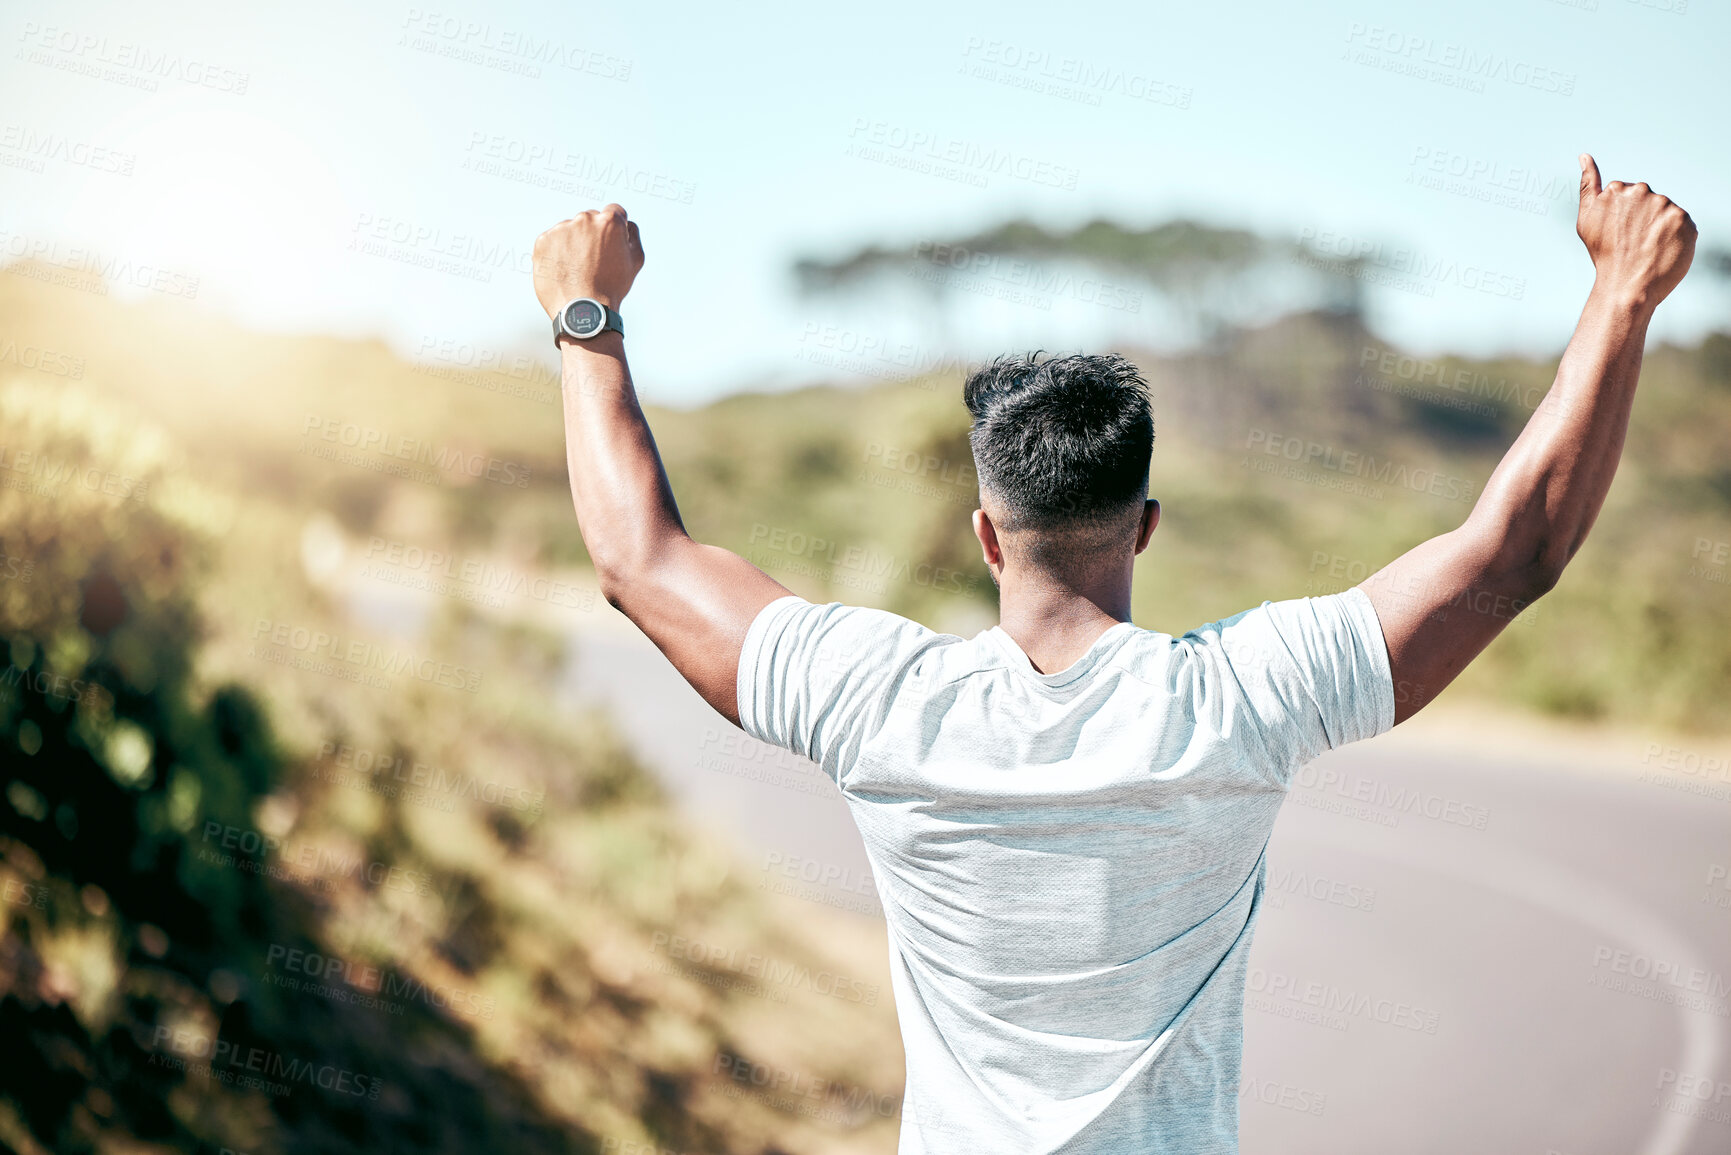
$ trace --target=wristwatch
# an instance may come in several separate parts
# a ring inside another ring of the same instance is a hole
[[[553,332],[556,349],[562,336],[567,336],[580,340],[588,340],[608,331],[618,332],[623,336],[622,318],[619,313],[593,299],[578,297],[566,304],[553,318]]]

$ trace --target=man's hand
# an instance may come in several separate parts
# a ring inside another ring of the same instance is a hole
[[[1617,300],[1650,310],[1666,297],[1685,276],[1693,257],[1698,229],[1687,213],[1668,198],[1653,192],[1645,182],[1629,185],[1616,180],[1602,186],[1597,164],[1591,156],[1583,153],[1579,159],[1582,169],[1577,230],[1596,268],[1596,288]]]
[[[617,310],[645,261],[637,224],[628,220],[624,208],[612,203],[600,210],[587,210],[550,228],[535,240],[532,261],[534,286],[538,300],[550,318],[573,298],[588,297]]]

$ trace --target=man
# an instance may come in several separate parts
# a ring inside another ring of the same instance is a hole
[[[1263,605],[1175,639],[1131,624],[1131,567],[1158,524],[1159,504],[1146,496],[1153,431],[1144,385],[1130,364],[1116,357],[998,360],[964,385],[981,498],[972,523],[1000,596],[1001,624],[964,641],[879,610],[807,603],[737,556],[687,536],[627,371],[616,311],[644,260],[637,227],[618,206],[581,214],[542,234],[535,246],[535,290],[560,334],[569,469],[577,515],[605,597],[643,630],[708,703],[753,736],[813,758],[839,786],[861,831],[883,902],[908,1073],[900,1152],[1235,1152],[1246,959],[1262,898],[1265,845],[1293,773],[1321,752],[1384,732],[1430,702],[1507,624],[1507,613],[1438,612],[1453,605],[1523,605],[1552,589],[1594,522],[1618,465],[1652,312],[1688,271],[1697,230],[1683,210],[1644,185],[1602,184],[1595,161],[1583,155],[1578,223],[1596,278],[1553,385],[1460,527],[1418,546],[1351,591]]]

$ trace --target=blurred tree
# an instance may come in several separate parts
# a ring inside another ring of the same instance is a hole
[[[883,276],[925,266],[936,273],[946,269],[965,275],[978,272],[994,258],[1045,263],[1057,270],[1078,265],[1152,288],[1175,310],[1188,334],[1206,347],[1214,347],[1233,320],[1253,278],[1296,269],[1309,284],[1308,301],[1298,304],[1356,318],[1362,314],[1361,258],[1342,259],[1319,254],[1299,242],[1267,239],[1245,229],[1226,228],[1180,219],[1139,229],[1098,218],[1072,230],[1055,230],[1027,220],[1014,220],[970,236],[907,247],[868,246],[838,259],[801,258],[793,268],[800,291],[812,294],[858,289]],[[940,301],[957,291],[954,279],[939,275],[919,278]]]

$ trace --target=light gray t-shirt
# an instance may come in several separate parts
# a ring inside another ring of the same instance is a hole
[[[840,787],[863,838],[888,925],[892,982],[908,1062],[899,1153],[1235,1153],[1246,960],[1262,897],[1265,847],[1293,773],[1321,752],[1384,732],[1393,725],[1394,693],[1385,641],[1369,598],[1359,591],[1268,603],[1176,638],[1119,622],[1067,670],[1042,675],[998,626],[965,641],[884,611],[782,597],[756,616],[743,646],[736,697],[745,732],[813,759]]]

